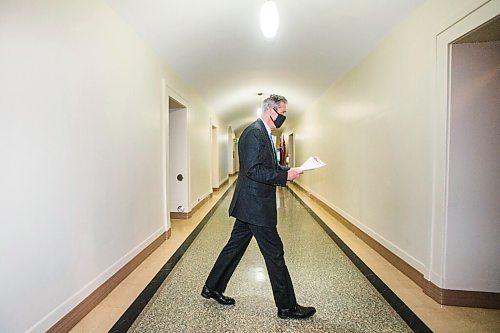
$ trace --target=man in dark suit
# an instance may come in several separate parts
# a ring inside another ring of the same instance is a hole
[[[255,237],[266,264],[279,317],[283,318],[302,319],[312,316],[316,310],[312,307],[303,307],[297,304],[290,275],[285,264],[283,246],[282,242],[277,231],[276,186],[286,186],[287,180],[294,180],[303,172],[299,169],[289,168],[278,165],[275,151],[271,136],[271,130],[280,127],[286,118],[287,101],[283,96],[272,95],[264,100],[262,108],[263,112],[261,118],[251,124],[245,129],[240,137],[238,146],[240,169],[238,178],[229,211],[230,215],[236,218],[230,239],[221,252],[210,273],[203,288],[201,295],[206,298],[212,298],[221,304],[228,305],[234,304],[235,300],[223,294],[232,275],[243,255],[252,237]]]

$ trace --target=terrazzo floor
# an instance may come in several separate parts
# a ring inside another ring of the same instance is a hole
[[[323,230],[310,214],[288,190],[278,190],[278,228],[285,247],[285,257],[294,285],[298,302],[305,306],[316,306],[317,314],[308,320],[282,320],[277,317],[270,284],[263,259],[253,239],[230,282],[225,294],[236,299],[236,306],[222,306],[214,301],[201,298],[200,292],[206,278],[218,254],[229,238],[234,219],[229,217],[227,212],[232,193],[225,197],[212,216],[130,329],[129,332],[313,332],[347,332],[351,333],[376,332],[413,332],[410,328]]]

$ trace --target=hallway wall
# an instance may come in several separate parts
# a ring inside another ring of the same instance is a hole
[[[229,173],[229,167],[228,154],[229,149],[228,142],[228,137],[229,135],[227,129],[227,125],[220,128],[218,139],[219,147],[219,186],[228,179]]]
[[[406,19],[371,52],[367,57],[335,83],[317,100],[292,129],[296,137],[296,161],[300,164],[310,155],[318,155],[328,167],[304,173],[298,183],[350,220],[355,225],[426,276],[430,276],[432,217],[433,202],[434,96],[436,53],[436,35],[487,1],[479,0],[473,1],[429,0]]]
[[[228,145],[228,139],[229,135],[228,130],[229,125],[225,122],[220,119],[213,113],[211,120],[212,125],[217,127],[217,131],[218,165],[218,171],[216,171],[217,177],[216,182],[219,186],[228,179],[230,171],[229,161],[228,159],[230,147]]]
[[[235,134],[231,126],[228,126],[227,146],[227,156],[228,170],[228,174],[234,174],[235,172],[234,153],[234,149],[236,149],[236,145],[233,141],[235,137]]]
[[[191,181],[190,197],[196,198],[210,193],[208,158],[209,113],[193,92],[179,80],[129,26],[106,5],[97,0],[75,1],[3,1],[0,5],[0,194],[2,231],[0,235],[0,296],[0,332],[44,332],[151,242],[165,231],[163,212],[162,143],[161,112],[162,108],[161,79],[166,78],[168,85],[187,100],[190,111]]]
[[[173,83],[175,87],[182,87],[182,91],[188,101],[188,129],[189,151],[189,159],[188,163],[189,171],[189,201],[190,203],[189,210],[192,210],[195,206],[212,192],[210,181],[210,151],[210,118],[208,109],[204,103],[199,98],[196,94],[191,91],[190,87],[184,85],[176,79]],[[171,78],[176,78],[176,75],[167,75]]]

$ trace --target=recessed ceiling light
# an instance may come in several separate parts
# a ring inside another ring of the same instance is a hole
[[[275,2],[271,0],[266,0],[262,6],[260,14],[260,23],[261,29],[265,38],[272,38],[276,35],[279,25],[279,16],[277,8]]]

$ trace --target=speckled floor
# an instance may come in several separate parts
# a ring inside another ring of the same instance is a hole
[[[228,195],[169,275],[161,287],[129,331],[134,332],[342,332],[356,333],[389,332],[413,332],[330,238],[301,204],[286,190],[281,190],[278,195],[279,211],[278,228],[285,247],[285,257],[294,285],[298,301],[301,305],[317,307],[317,314],[311,318],[303,321],[282,320],[277,317],[271,289],[263,259],[253,239],[229,284],[226,294],[236,299],[236,305],[227,307],[201,297],[200,292],[206,278],[219,252],[228,240],[234,219],[229,217],[227,212],[232,193]]]

